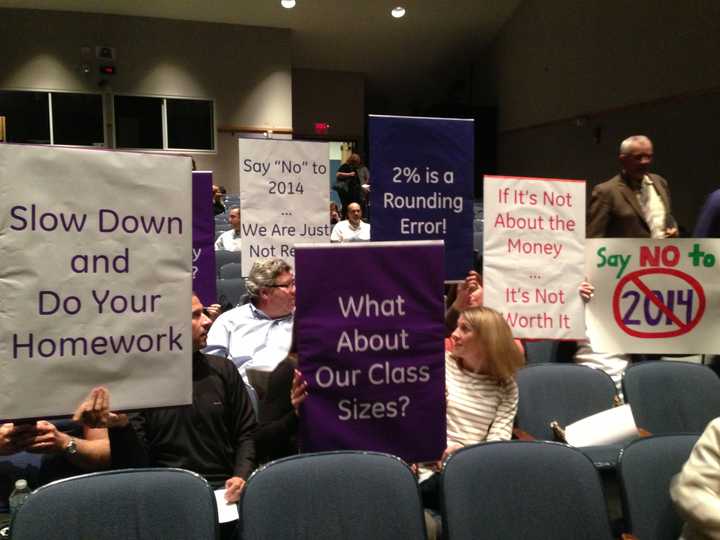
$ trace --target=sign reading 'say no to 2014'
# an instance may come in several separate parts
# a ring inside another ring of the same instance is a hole
[[[720,241],[712,239],[645,240],[641,239],[594,239],[587,242],[587,269],[589,278],[596,287],[595,299],[588,306],[588,324],[597,330],[598,337],[593,342],[593,348],[603,352],[642,353],[684,353],[688,354],[713,353],[720,351],[720,336],[716,329],[719,314],[717,305],[720,288],[717,282],[717,254],[720,250]]]

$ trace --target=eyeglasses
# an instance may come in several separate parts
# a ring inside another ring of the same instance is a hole
[[[281,284],[275,284],[268,286],[271,288],[288,288],[286,289],[294,288],[296,284],[296,283],[294,279],[287,283]]]

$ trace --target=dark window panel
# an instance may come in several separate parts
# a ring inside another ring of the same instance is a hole
[[[6,117],[6,128],[7,142],[16,143],[50,144],[50,133],[48,99],[48,94],[44,92],[0,91],[0,116]]]
[[[115,96],[114,100],[115,110],[115,122],[116,144],[117,148],[146,148],[163,149],[162,124],[162,98],[155,98],[124,96]]]
[[[167,99],[168,148],[213,150],[214,123],[213,118],[213,105],[212,101],[183,99]]]
[[[104,146],[102,96],[90,94],[52,93],[52,99],[53,131],[55,144],[94,146]]]

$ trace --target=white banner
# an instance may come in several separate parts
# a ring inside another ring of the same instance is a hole
[[[680,354],[720,354],[720,333],[718,327],[720,312],[720,284],[718,280],[718,255],[720,251],[720,239],[628,239],[587,239],[587,274],[595,289],[594,299],[587,305],[587,323],[593,334],[592,347],[598,352],[617,353]]]
[[[585,335],[583,304],[577,290],[584,276],[585,206],[585,181],[484,176],[484,241],[483,266],[484,304],[502,312],[517,338],[582,339]]]
[[[192,402],[191,373],[192,352],[190,324],[191,262],[191,166],[189,158],[90,150],[7,145],[0,145],[0,297],[0,419],[36,418],[70,414],[94,386],[105,385],[111,390],[115,410],[187,404]]]
[[[242,247],[242,273],[246,276],[257,258],[280,257],[292,265],[294,260],[294,243],[328,242],[330,233],[329,214],[329,149],[327,143],[294,141],[239,139]]]

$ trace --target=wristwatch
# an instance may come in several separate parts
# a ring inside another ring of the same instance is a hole
[[[76,441],[75,439],[71,437],[69,441],[64,447],[63,449],[64,453],[65,453],[69,455],[73,455],[77,454],[78,450],[77,446]]]

